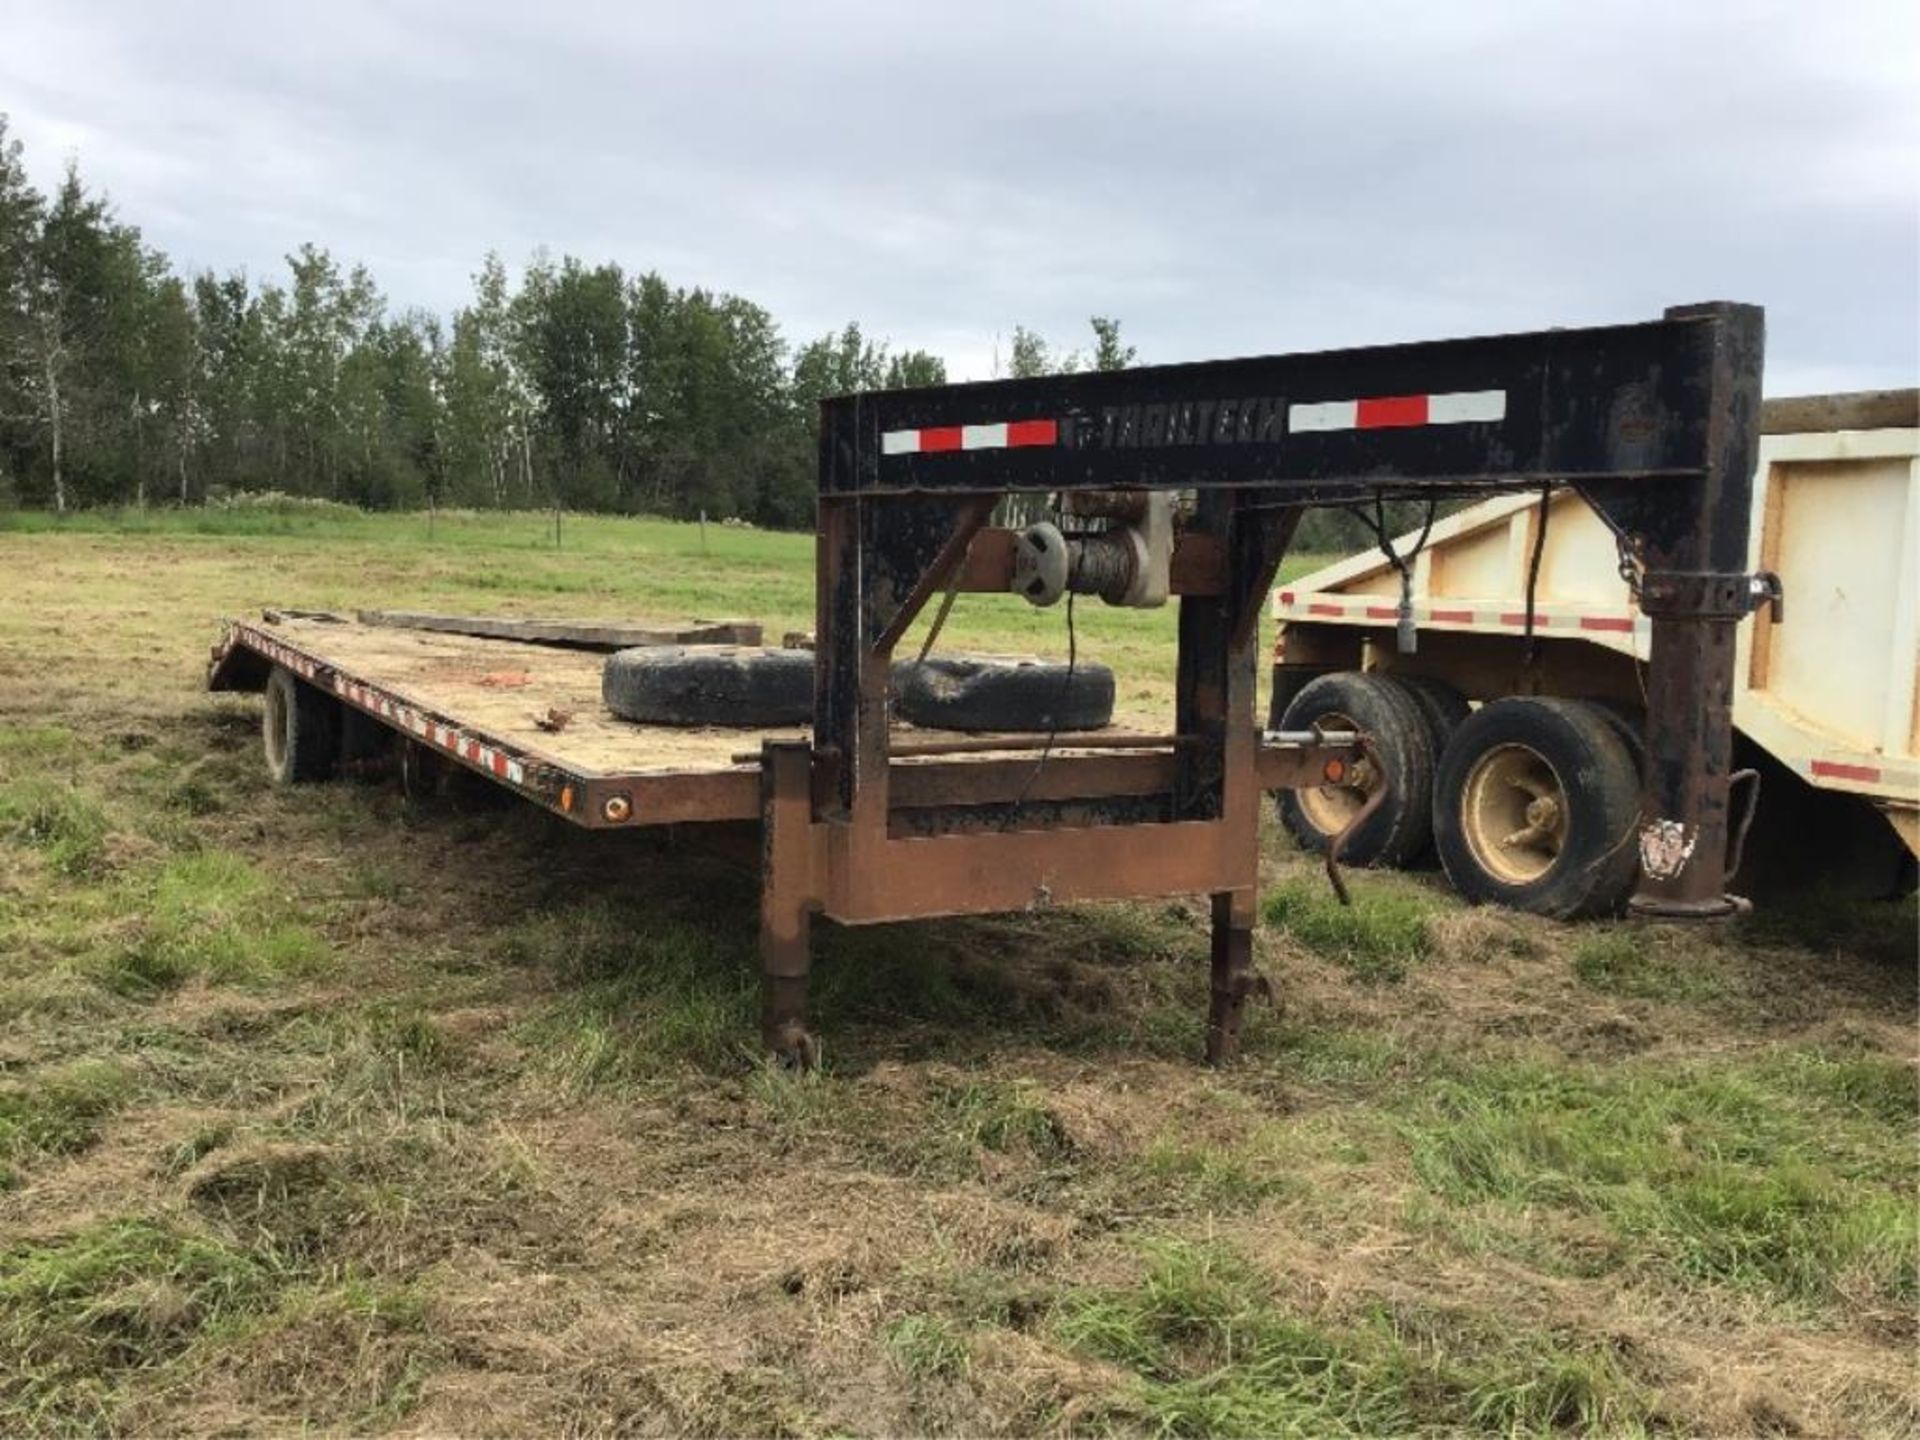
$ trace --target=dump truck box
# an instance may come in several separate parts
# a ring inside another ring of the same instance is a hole
[[[1751,499],[1750,567],[1779,576],[1782,605],[1762,608],[1737,632],[1733,715],[1737,731],[1811,787],[1860,797],[1884,815],[1911,851],[1920,846],[1920,391],[1768,401]],[[1379,548],[1359,553],[1275,589],[1277,711],[1314,676],[1344,667],[1440,680],[1476,702],[1522,694],[1594,698],[1619,707],[1640,703],[1651,630],[1630,579],[1635,567],[1613,531],[1576,490],[1490,499],[1435,523],[1421,546],[1419,532],[1397,537],[1392,548],[1409,564],[1415,648],[1406,654],[1395,638],[1402,601],[1402,574]]]

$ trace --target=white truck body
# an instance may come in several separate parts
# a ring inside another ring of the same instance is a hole
[[[1776,572],[1784,582],[1784,617],[1776,624],[1764,608],[1739,628],[1735,728],[1813,787],[1858,795],[1882,810],[1911,851],[1920,850],[1920,428],[1904,426],[1763,435],[1753,493],[1750,568]],[[1565,489],[1553,494],[1541,544],[1542,504],[1538,496],[1512,496],[1481,503],[1436,523],[1413,565],[1412,601],[1419,647],[1412,657],[1397,653],[1394,633],[1401,578],[1378,548],[1355,555],[1277,588],[1271,603],[1280,627],[1277,661],[1358,660],[1363,668],[1430,673],[1478,700],[1528,692],[1635,699],[1622,674],[1637,682],[1651,634],[1623,577],[1613,534],[1577,494]],[[1539,544],[1533,611],[1535,654],[1524,666],[1527,578]],[[1414,550],[1417,534],[1394,542],[1402,557]],[[1804,408],[1828,402],[1784,402]]]

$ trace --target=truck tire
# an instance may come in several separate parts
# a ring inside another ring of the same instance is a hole
[[[1636,773],[1644,779],[1646,768],[1645,728],[1646,718],[1644,709],[1631,703],[1607,699],[1588,699],[1584,702],[1595,708],[1608,722],[1627,749],[1635,764]]]
[[[1506,698],[1486,704],[1459,727],[1441,760],[1434,790],[1433,828],[1441,864],[1456,890],[1470,902],[1499,904],[1561,920],[1616,913],[1626,901],[1638,868],[1634,840],[1641,787],[1633,758],[1607,716],[1587,702],[1555,698]]]
[[[1453,734],[1473,711],[1465,695],[1449,683],[1431,676],[1393,673],[1387,677],[1407,691],[1426,721],[1432,741],[1432,755],[1437,757],[1443,753]]]
[[[1305,850],[1322,854],[1382,782],[1390,786],[1390,794],[1346,843],[1341,858],[1357,865],[1392,867],[1406,864],[1422,854],[1430,839],[1434,754],[1429,723],[1409,691],[1385,676],[1349,671],[1325,675],[1307,684],[1287,707],[1280,729],[1305,730],[1317,724],[1329,730],[1356,729],[1371,736],[1386,773],[1376,774],[1357,763],[1343,784],[1281,791],[1276,807],[1282,824]]]
[[[1111,724],[1115,695],[1114,673],[1104,665],[1082,661],[1072,665],[1043,661],[931,656],[922,662],[898,661],[891,672],[899,717],[922,728],[972,732],[1048,733],[1097,730]]]
[[[693,727],[772,727],[804,724],[812,720],[814,657],[809,651],[728,646],[648,646],[613,652],[603,664],[603,702],[616,716],[641,723]]]
[[[296,676],[284,666],[275,665],[264,689],[262,720],[263,745],[268,772],[274,784],[283,785],[323,781],[334,773],[339,743],[339,702]]]

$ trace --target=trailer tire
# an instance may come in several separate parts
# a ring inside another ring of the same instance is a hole
[[[808,651],[728,646],[649,646],[616,651],[603,663],[602,700],[617,717],[642,723],[694,727],[770,727],[806,724],[813,714],[814,655]]]
[[[1473,711],[1465,695],[1449,683],[1432,676],[1393,673],[1386,676],[1407,691],[1427,723],[1432,742],[1432,755],[1436,758],[1443,753],[1453,734]]]
[[[1434,790],[1433,828],[1441,864],[1455,889],[1472,903],[1495,903],[1561,920],[1615,913],[1624,904],[1638,871],[1634,839],[1639,803],[1639,780],[1631,753],[1606,715],[1587,702],[1555,698],[1506,698],[1484,705],[1459,728],[1441,759]]]
[[[1276,803],[1280,822],[1305,850],[1322,854],[1371,793],[1373,785],[1385,781],[1391,793],[1347,841],[1341,859],[1359,865],[1397,867],[1416,859],[1430,840],[1434,752],[1429,722],[1410,692],[1386,676],[1350,671],[1324,675],[1306,685],[1287,707],[1280,729],[1305,730],[1319,724],[1331,729],[1354,727],[1371,736],[1386,773],[1373,776],[1357,765],[1348,784],[1281,791]]]
[[[898,661],[891,672],[899,717],[922,728],[969,732],[1049,733],[1097,730],[1111,723],[1115,697],[1115,679],[1110,667],[1081,660],[1073,665],[1027,660],[931,656],[922,661]]]
[[[269,775],[276,785],[324,781],[334,773],[339,747],[339,702],[296,676],[284,666],[275,665],[264,688],[262,719],[263,746]]]

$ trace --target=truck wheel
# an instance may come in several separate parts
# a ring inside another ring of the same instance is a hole
[[[1633,838],[1638,814],[1639,781],[1633,759],[1606,716],[1586,702],[1547,698],[1507,698],[1486,704],[1461,725],[1442,757],[1434,790],[1433,821],[1436,847],[1449,880],[1463,897],[1563,919],[1613,913],[1625,902],[1638,868]]]
[[[1455,687],[1435,677],[1394,673],[1387,677],[1407,691],[1427,723],[1432,742],[1432,754],[1436,757],[1443,753],[1453,734],[1472,712],[1468,699]]]
[[[899,661],[892,668],[897,714],[911,724],[925,728],[971,732],[1043,733],[1097,730],[1111,723],[1115,696],[1114,672],[1104,665],[1082,661],[1071,667],[1057,662],[930,656],[923,662]]]
[[[1636,774],[1644,778],[1646,771],[1645,727],[1646,719],[1645,711],[1637,705],[1610,699],[1589,699],[1584,702],[1596,709],[1607,721],[1628,751],[1634,762]]]
[[[1343,671],[1312,680],[1288,706],[1280,729],[1355,729],[1371,736],[1386,773],[1377,773],[1365,762],[1354,763],[1342,784],[1282,791],[1276,801],[1280,821],[1304,849],[1322,854],[1382,784],[1390,786],[1389,796],[1345,845],[1342,858],[1358,865],[1398,866],[1417,858],[1430,839],[1434,752],[1428,722],[1408,691],[1385,676]]]
[[[605,704],[618,717],[643,723],[679,726],[768,727],[806,724],[812,717],[814,656],[808,651],[727,646],[648,646],[614,652],[604,663],[602,691]]]
[[[267,766],[272,782],[282,785],[315,782],[329,778],[334,771],[339,741],[339,703],[277,664],[269,675],[264,694],[262,733]]]

